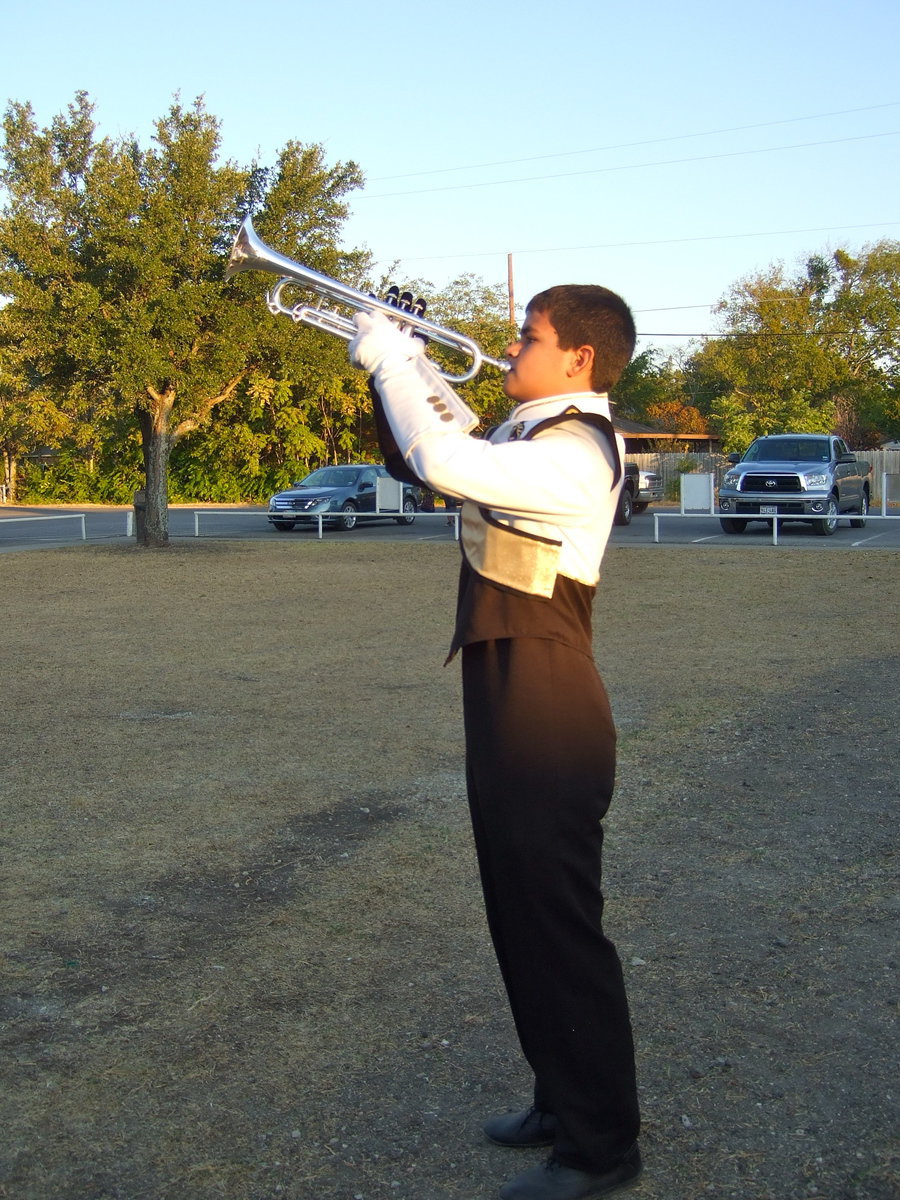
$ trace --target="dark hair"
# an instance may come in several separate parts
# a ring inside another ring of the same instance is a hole
[[[559,345],[562,349],[574,349],[589,344],[595,351],[591,382],[594,390],[601,393],[611,391],[633,355],[636,339],[635,324],[629,307],[619,295],[602,286],[570,284],[554,286],[535,295],[527,306],[529,311],[544,313],[556,331]]]

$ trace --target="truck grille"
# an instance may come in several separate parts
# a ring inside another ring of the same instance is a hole
[[[777,515],[786,515],[795,513],[802,514],[804,510],[803,503],[799,501],[777,501],[773,495],[771,503],[777,510]],[[757,501],[744,501],[738,500],[735,505],[735,512],[739,515],[758,515],[760,510],[761,502]]]
[[[741,490],[747,492],[774,493],[796,493],[802,491],[800,477],[795,474],[752,474],[748,473],[742,476]],[[774,486],[771,485],[774,480]]]

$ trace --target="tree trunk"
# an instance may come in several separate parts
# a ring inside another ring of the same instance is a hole
[[[168,545],[168,493],[167,484],[169,459],[173,447],[179,439],[201,427],[215,406],[232,396],[248,372],[242,371],[231,379],[218,394],[206,400],[195,414],[183,420],[173,429],[172,418],[176,395],[175,387],[169,383],[161,392],[150,386],[146,389],[149,400],[149,407],[136,406],[136,414],[141,432],[146,485],[135,498],[136,517],[135,532],[138,544],[150,547],[163,547]]]
[[[17,460],[15,455],[5,451],[4,456],[4,477],[3,498],[5,502],[11,503],[15,503],[17,498]]]
[[[167,478],[169,458],[173,442],[170,420],[175,397],[174,390],[170,388],[162,393],[151,393],[152,403],[150,409],[139,409],[138,414],[142,437],[142,445],[146,482],[144,491],[144,520],[136,522],[135,529],[138,544],[150,547],[164,547],[169,544],[168,525],[168,499]]]

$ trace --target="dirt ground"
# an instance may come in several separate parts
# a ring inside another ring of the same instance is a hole
[[[504,1180],[541,1158],[490,1146],[479,1133],[484,1116],[527,1102],[529,1089],[486,934],[465,807],[457,665],[442,666],[451,623],[457,552],[452,546],[327,542],[178,544],[162,552],[86,547],[2,556],[2,813],[0,1197],[32,1200],[489,1200]],[[635,1200],[895,1200],[900,1194],[897,1035],[897,830],[900,559],[893,553],[747,547],[610,549],[596,606],[596,649],[620,728],[620,782],[607,826],[607,924],[626,966],[639,1054],[646,1169]]]

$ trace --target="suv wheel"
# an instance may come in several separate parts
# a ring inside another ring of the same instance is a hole
[[[344,531],[349,531],[355,528],[357,521],[357,508],[351,501],[347,501],[342,507],[338,524],[340,529]]]
[[[722,530],[727,534],[741,534],[745,532],[748,523],[745,519],[721,518],[720,523]]]
[[[295,522],[287,520],[273,520],[272,524],[277,531],[292,531],[295,527]]]

